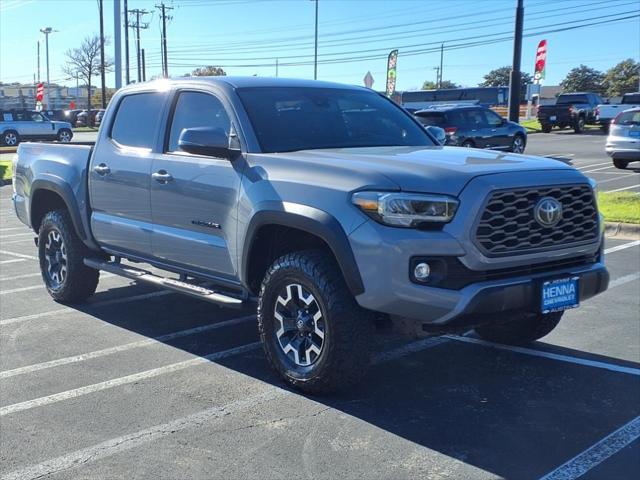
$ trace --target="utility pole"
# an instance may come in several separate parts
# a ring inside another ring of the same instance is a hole
[[[37,82],[40,83],[40,42],[38,39],[37,44]]]
[[[130,70],[129,47],[129,21],[128,0],[124,0],[124,22],[125,44],[125,83],[127,86],[130,82]]]
[[[145,52],[145,48],[141,49],[142,67],[142,80],[143,82],[146,81],[146,71]]]
[[[120,0],[114,0],[114,55],[115,63],[115,85],[116,89],[120,89],[122,86],[122,69],[121,46],[121,29],[122,29],[120,17],[121,13],[120,8]]]
[[[46,76],[47,84],[45,92],[45,96],[46,108],[48,109],[50,108],[49,101],[50,78],[49,75],[49,47],[48,38],[49,34],[55,31],[50,27],[46,27],[39,30],[41,33],[45,34],[45,40],[46,62]]]
[[[104,44],[104,33],[103,10],[103,0],[98,0],[99,4],[99,14],[100,36],[100,58],[101,62],[100,64],[101,86],[101,91],[102,109],[106,108],[106,95],[105,72],[105,67]],[[89,114],[88,118],[91,116]]]
[[[515,21],[515,25],[514,42],[512,70],[510,76],[509,105],[509,120],[515,122],[519,122],[520,92],[521,94],[521,56],[523,32],[524,9],[523,0],[517,0],[517,5]]]
[[[442,89],[443,69],[443,57],[444,47],[444,43],[441,44],[440,66],[438,71],[439,73],[439,80],[438,87]]]
[[[141,63],[140,36],[140,29],[146,29],[149,27],[148,23],[142,24],[140,23],[140,19],[149,13],[151,13],[145,10],[134,9],[129,12],[135,15],[136,20],[135,23],[128,25],[132,28],[135,29],[136,35],[137,61],[137,72],[138,74],[137,79],[138,83],[142,81]]]
[[[162,55],[162,62],[163,66],[162,69],[163,75],[166,79],[169,75],[168,68],[167,41],[166,23],[169,18],[169,21],[172,17],[166,15],[166,10],[172,10],[174,7],[166,7],[163,1],[160,5],[156,5],[156,8],[160,9],[161,13],[162,25],[162,43],[161,47]]]
[[[317,80],[317,73],[318,51],[318,0],[315,0],[315,42],[314,65],[314,80]]]
[[[439,89],[441,85],[440,76],[440,67],[437,66],[432,69],[436,70],[436,81],[435,83],[436,89]]]

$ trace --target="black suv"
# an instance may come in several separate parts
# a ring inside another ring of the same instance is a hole
[[[519,153],[523,153],[526,145],[527,136],[526,129],[518,124],[505,119],[488,108],[474,105],[472,106],[435,106],[428,109],[416,111],[414,115],[424,126],[436,126],[444,129],[446,133],[446,145],[503,150]]]

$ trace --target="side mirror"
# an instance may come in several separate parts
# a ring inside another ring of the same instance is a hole
[[[178,140],[178,149],[193,154],[218,157],[231,159],[233,152],[229,147],[229,137],[222,129],[210,127],[196,127],[192,128],[183,129]]]
[[[439,143],[440,145],[444,145],[446,141],[446,134],[445,130],[439,127],[435,126],[427,126],[426,129]]]

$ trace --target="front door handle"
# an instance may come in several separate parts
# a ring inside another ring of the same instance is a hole
[[[164,170],[159,171],[152,174],[152,178],[156,181],[160,183],[165,184],[173,180],[173,176]]]
[[[110,168],[104,163],[100,163],[100,164],[94,167],[94,171],[98,174],[102,176],[103,176],[110,173]]]

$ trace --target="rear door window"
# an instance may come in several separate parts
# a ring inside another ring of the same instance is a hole
[[[416,117],[421,124],[428,126],[437,126],[442,127],[445,123],[445,117],[444,113],[440,112],[422,112],[418,114],[417,113]]]
[[[164,100],[164,94],[157,92],[150,92],[148,93],[138,93],[125,96],[120,102],[112,128],[111,133],[111,138],[121,145],[134,147],[151,149],[155,143],[156,137],[156,128],[158,123],[158,119],[162,111]]]

